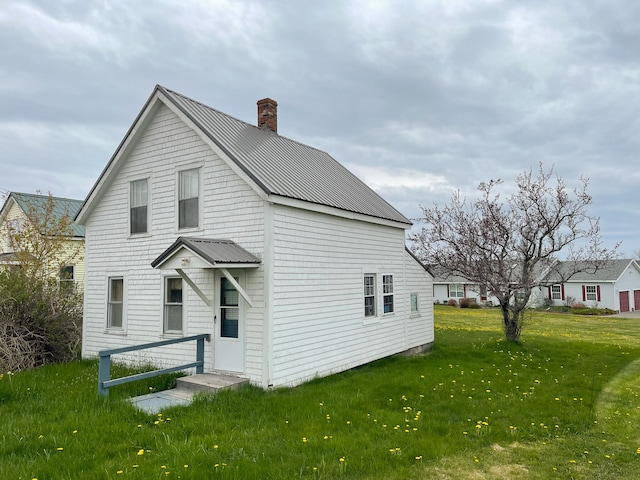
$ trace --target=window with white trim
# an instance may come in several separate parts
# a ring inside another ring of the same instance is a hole
[[[59,287],[61,291],[72,291],[75,285],[74,272],[74,265],[67,265],[60,268],[59,283]]]
[[[179,172],[178,205],[178,223],[179,229],[196,228],[199,226],[199,169],[191,169]]]
[[[376,278],[375,274],[364,274],[364,317],[376,317]]]
[[[124,282],[122,277],[110,277],[108,280],[108,294],[107,317],[107,328],[112,328],[121,329],[123,325],[123,316]]]
[[[588,301],[596,301],[598,300],[597,295],[597,287],[594,285],[586,285],[585,288],[585,299]]]
[[[383,311],[385,314],[394,312],[393,275],[382,275],[383,289]]]
[[[450,284],[449,289],[449,297],[454,298],[464,298],[464,285],[460,284]]]
[[[165,277],[164,313],[164,333],[181,333],[183,326],[183,286],[182,278],[178,277]]]
[[[553,285],[551,288],[551,298],[554,300],[562,300],[562,293],[561,286],[559,285]]]
[[[410,311],[412,315],[415,315],[419,313],[418,293],[411,293],[410,296]]]
[[[148,179],[141,179],[130,182],[130,233],[133,234],[148,233]]]

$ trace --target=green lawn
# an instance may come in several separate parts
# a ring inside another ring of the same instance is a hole
[[[143,414],[124,401],[127,396],[167,386],[171,377],[113,388],[109,400],[96,395],[97,364],[93,361],[61,365],[10,375],[5,373],[0,381],[0,479],[156,478],[319,479],[348,478],[371,479],[569,479],[640,478],[640,324],[638,320],[532,313],[519,346],[502,341],[499,311],[492,309],[473,310],[437,306],[436,311],[436,345],[431,353],[422,357],[385,359],[368,366],[291,389],[264,391],[252,387],[198,399],[191,407],[177,407],[156,416]]]

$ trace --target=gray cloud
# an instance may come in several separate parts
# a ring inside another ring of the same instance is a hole
[[[120,0],[82,1],[7,0],[0,5],[0,40],[5,47],[0,53],[0,190],[41,191],[83,199],[157,82],[246,121],[255,122],[255,101],[267,95],[279,101],[279,133],[328,151],[410,217],[419,216],[419,205],[447,201],[454,188],[473,196],[478,181],[501,177],[507,181],[542,161],[573,185],[581,174],[590,176],[595,214],[600,215],[607,243],[624,242],[624,252],[640,251],[640,207],[638,157],[640,149],[640,57],[636,54],[640,39],[640,5],[619,0],[562,0],[555,2],[450,1],[329,1],[325,2],[162,0],[150,3]]]

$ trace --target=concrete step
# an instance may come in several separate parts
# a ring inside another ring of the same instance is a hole
[[[250,383],[248,379],[226,374],[216,373],[203,373],[181,377],[176,379],[176,389],[194,392],[214,392],[223,389],[236,389],[244,385]]]
[[[215,392],[222,389],[235,389],[241,386],[250,383],[248,379],[238,377],[231,375],[216,373],[205,373],[187,376],[176,379],[176,388],[135,397],[130,399],[131,403],[139,409],[151,414],[156,414],[161,412],[167,408],[180,405],[183,406],[191,404],[194,394],[200,392]]]

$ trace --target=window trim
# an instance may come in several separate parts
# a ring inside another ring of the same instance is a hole
[[[126,286],[124,275],[109,275],[107,278],[107,300],[106,323],[106,327],[107,331],[124,331],[126,316],[125,312]],[[122,299],[118,302],[111,301],[112,295],[112,282],[118,280],[122,282]],[[114,305],[120,305],[120,314],[121,320],[120,325],[112,325],[112,310]]]
[[[461,283],[450,283],[452,284],[448,284],[448,297],[454,299],[465,298],[465,285]],[[456,295],[453,295],[454,291],[454,286]],[[458,293],[462,293],[459,296]]]
[[[58,286],[60,290],[73,290],[75,287],[76,278],[75,277],[75,265],[71,264],[67,264],[60,267],[58,279]],[[63,272],[70,268],[71,270],[71,276],[67,278],[63,278]]]
[[[128,204],[129,226],[129,236],[134,237],[150,235],[151,215],[151,198],[150,177],[143,177],[139,178],[134,178],[129,181],[129,194],[128,192],[129,200]],[[133,208],[140,208],[143,206],[134,207],[132,206],[133,200],[133,184],[145,180],[147,184],[146,204],[144,206],[146,209],[146,230],[142,232],[133,232],[133,216],[132,214]]]
[[[185,316],[185,306],[186,292],[184,287],[185,283],[181,276],[175,275],[167,275],[162,277],[163,284],[162,293],[162,336],[183,336],[185,331],[185,326],[184,322]],[[167,306],[180,306],[181,317],[180,320],[181,330],[168,330]],[[181,283],[181,302],[168,302],[168,281],[179,279]]]
[[[394,275],[390,273],[386,273],[381,275],[382,279],[382,309],[383,315],[391,315],[395,313],[396,307],[394,287]],[[387,301],[388,296],[391,300],[391,310],[386,312]],[[390,284],[384,281],[389,277],[391,280]],[[385,290],[390,286],[390,292]]]
[[[362,289],[363,297],[362,310],[365,321],[370,321],[378,317],[377,298],[377,275],[374,273],[364,273],[362,279],[363,277]],[[373,313],[368,315],[367,314],[367,306],[366,302],[367,298],[373,298],[373,304],[371,305],[373,308]],[[372,285],[366,285],[365,283],[367,278],[372,278],[373,282]],[[372,294],[367,294],[366,287],[372,287]]]
[[[410,315],[411,317],[415,317],[420,316],[420,309],[419,300],[420,300],[419,296],[419,292],[411,292],[410,295],[410,303],[409,301],[410,307]],[[414,297],[415,299],[415,311],[414,308]]]
[[[177,231],[194,231],[201,230],[202,226],[202,194],[203,190],[202,187],[202,165],[194,165],[196,166],[184,167],[176,170],[176,187],[175,191],[176,199],[176,213],[175,217],[176,227]],[[180,201],[197,198],[197,206],[198,210],[197,215],[197,226],[190,226],[180,227]],[[191,197],[183,199],[180,198],[181,174],[190,171],[196,171],[198,175],[198,197]]]

